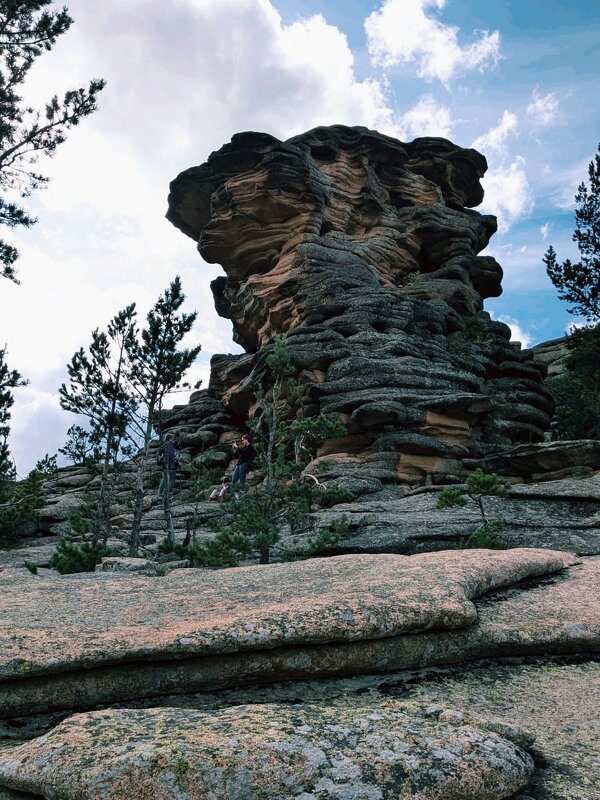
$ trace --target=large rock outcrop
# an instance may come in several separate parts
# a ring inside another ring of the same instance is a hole
[[[464,457],[478,457],[512,443],[541,441],[549,425],[554,403],[542,384],[544,368],[510,339],[509,328],[482,311],[484,298],[500,295],[502,270],[493,258],[479,255],[496,229],[496,219],[471,210],[484,196],[479,180],[487,166],[482,155],[442,139],[422,138],[407,144],[363,128],[318,128],[284,142],[264,133],[242,133],[209,157],[206,163],[183,172],[171,184],[168,218],[196,242],[204,259],[222,264],[226,274],[211,284],[218,313],[232,320],[235,338],[249,355],[213,357],[210,388],[215,398],[224,400],[233,419],[242,420],[256,413],[255,388],[265,377],[265,358],[274,335],[283,333],[305,392],[303,413],[335,412],[347,426],[347,436],[326,442],[320,452],[343,473],[360,467],[365,476],[388,483],[418,483],[428,478],[459,474]]]
[[[598,559],[586,559],[580,566],[570,554],[541,550],[452,551],[411,556],[345,556],[284,565],[246,567],[222,571],[180,570],[159,579],[124,573],[102,573],[50,579],[18,573],[4,575],[1,586],[0,717],[82,707],[134,698],[285,680],[388,671],[497,656],[521,654],[592,652],[600,648],[598,605]],[[541,578],[541,585],[523,591],[514,583]],[[494,604],[483,595],[499,591],[500,601]],[[563,576],[546,583],[555,572]]]

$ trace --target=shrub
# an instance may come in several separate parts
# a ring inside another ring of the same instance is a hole
[[[101,544],[86,542],[80,544],[61,539],[54,554],[49,562],[49,566],[55,569],[61,574],[70,574],[82,572],[94,572],[96,565],[100,563],[103,557],[110,555],[110,550]]]
[[[456,507],[464,507],[467,503],[465,494],[476,504],[481,520],[481,524],[473,533],[466,537],[462,537],[457,544],[458,549],[476,548],[497,549],[504,549],[505,544],[493,533],[502,529],[502,524],[498,521],[488,519],[482,498],[488,496],[505,497],[510,486],[509,482],[494,473],[485,473],[481,469],[477,469],[468,476],[465,482],[465,491],[455,487],[448,487],[438,493],[436,500],[436,508],[441,509]]]

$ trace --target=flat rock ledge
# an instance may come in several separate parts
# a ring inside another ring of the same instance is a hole
[[[481,550],[427,554],[419,556],[349,556],[285,565],[243,568],[218,572],[183,570],[161,579],[97,573],[86,577],[50,580],[10,576],[0,590],[4,593],[0,658],[0,718],[46,712],[52,709],[80,709],[103,703],[247,685],[339,675],[369,674],[484,658],[523,654],[593,652],[600,649],[600,620],[598,594],[600,559],[593,557],[580,563],[570,554],[539,550],[487,551]]]
[[[104,710],[71,716],[46,735],[0,755],[0,783],[10,788],[65,800],[121,800],[134,797],[146,800],[198,800],[289,799],[306,800],[381,800],[404,797],[421,800],[498,800],[508,797],[526,785],[534,771],[533,761],[526,749],[532,739],[516,726],[479,720],[448,710],[407,707],[395,699],[372,703],[330,706],[244,705],[210,713],[174,708]]]

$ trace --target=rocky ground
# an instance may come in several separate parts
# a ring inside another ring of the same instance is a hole
[[[275,547],[272,564],[217,571],[184,568],[186,563],[156,563],[166,529],[164,509],[152,497],[160,476],[150,455],[139,560],[128,559],[135,462],[123,463],[113,485],[110,556],[95,573],[62,576],[47,567],[59,537],[81,539],[73,518],[88,516],[98,494],[99,476],[85,466],[61,469],[46,482],[39,523],[0,553],[0,800],[532,800],[600,800],[598,693],[600,689],[600,441],[547,442],[555,404],[542,379],[565,368],[563,340],[528,351],[510,340],[510,329],[483,310],[483,300],[501,294],[502,267],[482,252],[496,228],[496,218],[472,210],[483,198],[484,156],[441,139],[421,138],[406,144],[364,128],[317,128],[284,142],[267,134],[245,133],[172,181],[167,217],[197,244],[205,261],[221,263],[226,273],[211,284],[218,314],[229,319],[246,354],[212,356],[209,385],[163,416],[163,429],[174,434],[182,462],[172,506],[176,540],[211,537],[210,520],[224,509],[207,502],[207,485],[199,491],[193,475],[232,471],[232,442],[253,423],[258,429],[273,380],[268,361],[275,335],[281,334],[297,380],[293,412],[299,419],[334,413],[347,435],[323,441],[306,468],[307,479],[351,490],[353,502],[314,511],[301,529],[283,531],[282,546],[300,544],[345,514],[348,535],[318,558],[289,564]],[[437,510],[436,493],[449,485],[459,489],[477,467],[510,480],[507,497],[482,499],[500,549],[464,549],[482,521],[477,505]]]
[[[594,695],[598,685],[598,663],[582,655],[600,652],[599,557],[578,558],[549,550],[450,551],[417,555],[356,555],[222,571],[180,570],[159,578],[111,572],[53,578],[6,569],[0,591],[3,612],[0,693],[1,738],[0,781],[7,799],[14,790],[70,800],[137,797],[153,800],[199,798],[396,798],[494,800],[507,797],[592,800],[600,778],[584,744],[596,734]],[[502,658],[520,653],[541,657],[538,661],[504,663]],[[574,662],[547,660],[548,652],[580,657]],[[481,664],[490,655],[500,662]],[[397,673],[408,666],[422,671]],[[442,665],[460,661],[460,669]]]

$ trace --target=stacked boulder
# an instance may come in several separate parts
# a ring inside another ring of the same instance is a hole
[[[235,340],[247,350],[244,356],[214,357],[209,392],[224,401],[233,418],[245,420],[255,412],[255,389],[265,376],[265,360],[274,336],[283,334],[305,392],[304,413],[336,413],[347,427],[347,436],[326,442],[319,453],[341,475],[359,473],[383,483],[443,482],[462,473],[461,462],[519,443],[542,442],[553,412],[552,398],[543,386],[545,368],[534,361],[533,354],[510,341],[510,329],[483,311],[483,299],[500,295],[502,269],[492,257],[479,255],[496,229],[496,218],[471,210],[483,197],[480,180],[487,167],[484,156],[441,139],[422,138],[407,144],[364,128],[337,126],[318,128],[284,142],[266,134],[240,133],[201,165],[184,171],[171,184],[168,219],[196,242],[204,260],[221,263],[226,274],[211,283],[218,314],[232,320]]]

